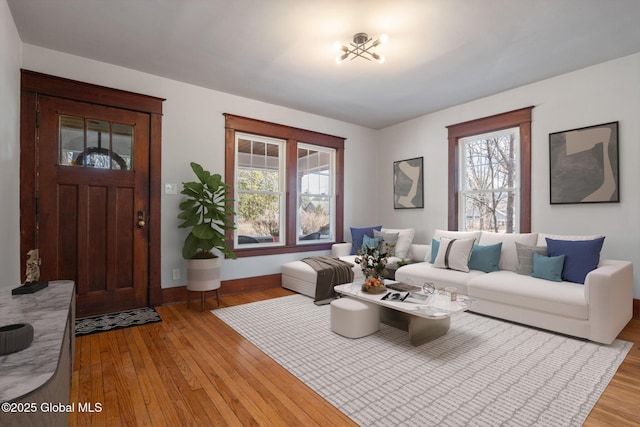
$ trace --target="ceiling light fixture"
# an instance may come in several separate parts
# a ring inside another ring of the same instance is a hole
[[[340,42],[335,42],[335,49],[340,52],[336,58],[336,63],[339,64],[350,57],[351,61],[357,57],[359,57],[370,61],[373,59],[380,63],[384,63],[385,59],[383,55],[373,52],[372,49],[388,41],[388,36],[384,34],[374,41],[365,33],[358,33],[353,36],[353,42],[349,44],[351,47],[345,45]]]

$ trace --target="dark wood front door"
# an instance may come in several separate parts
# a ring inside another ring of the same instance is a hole
[[[41,280],[68,279],[75,280],[77,287],[77,316],[119,311],[146,306],[148,302],[149,270],[149,237],[147,216],[149,209],[149,114],[48,96],[39,96],[38,155],[36,183],[37,211],[36,223],[37,242],[42,261]]]

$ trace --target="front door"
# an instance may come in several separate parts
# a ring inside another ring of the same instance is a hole
[[[36,242],[41,256],[41,280],[72,279],[77,284],[77,313],[79,317],[146,306],[148,302],[149,272],[149,236],[147,222],[149,207],[149,114],[54,97],[38,95],[38,129],[36,191],[37,208],[36,221]]]

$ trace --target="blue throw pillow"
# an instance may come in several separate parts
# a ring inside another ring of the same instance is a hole
[[[469,269],[478,270],[488,273],[499,270],[499,265],[501,254],[502,242],[496,244],[480,246],[481,245],[474,245],[468,265]]]
[[[374,227],[360,228],[355,228],[351,227],[352,243],[352,247],[351,254],[354,255],[356,254],[358,249],[362,248],[363,236],[366,235],[370,237],[374,237],[373,230],[381,230],[382,226],[378,226]]]
[[[562,272],[565,259],[564,255],[549,257],[541,255],[538,253],[533,253],[533,271],[531,276],[542,279],[559,282],[562,281]]]
[[[363,241],[362,245],[360,249],[362,253],[367,253],[367,249],[370,248],[379,248],[381,242],[382,242],[383,238],[381,237],[369,237],[366,233],[363,237]]]
[[[600,253],[605,237],[592,240],[578,240],[574,241],[562,240],[557,240],[546,238],[548,251],[549,256],[565,255],[564,267],[562,273],[562,280],[583,284],[588,273],[598,267],[600,257]]]

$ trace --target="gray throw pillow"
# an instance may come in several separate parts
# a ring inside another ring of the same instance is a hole
[[[536,253],[543,256],[547,256],[548,252],[547,247],[543,246],[530,246],[515,242],[518,260],[515,272],[522,275],[531,275],[533,271],[533,254]]]
[[[388,233],[376,230],[374,230],[374,237],[383,239],[380,243],[380,249],[384,251],[384,245],[388,245],[389,251],[389,256],[395,256],[395,247],[398,241],[399,233]]]

